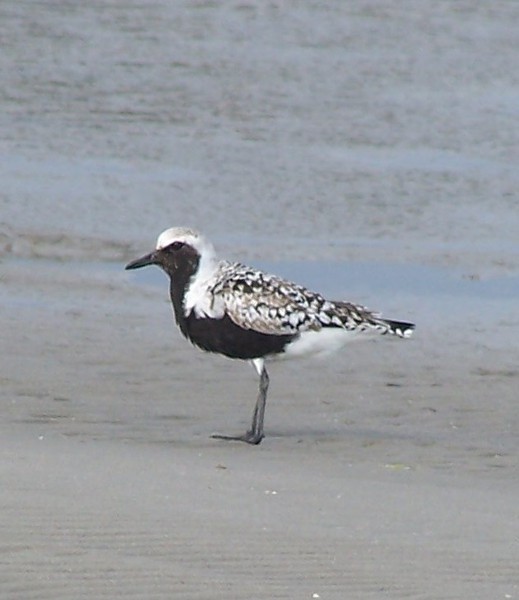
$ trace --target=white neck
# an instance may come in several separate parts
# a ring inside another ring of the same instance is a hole
[[[183,303],[184,313],[187,317],[193,310],[198,317],[214,317],[215,315],[212,296],[209,292],[209,288],[218,268],[218,263],[212,246],[207,245],[201,255],[198,268],[191,278],[185,293]]]

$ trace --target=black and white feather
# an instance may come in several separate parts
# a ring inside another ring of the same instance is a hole
[[[216,281],[207,291],[216,298],[222,298],[223,309],[238,326],[268,334],[299,334],[309,331],[319,331],[325,328],[337,328],[349,331],[376,330],[381,333],[394,333],[406,338],[410,333],[409,329],[393,328],[391,322],[381,319],[379,315],[360,305],[346,302],[325,300],[321,295],[284,279],[255,270],[237,263],[221,263],[215,275]]]
[[[348,302],[327,300],[321,295],[289,281],[237,263],[217,260],[213,246],[196,231],[184,228],[171,228],[162,233],[153,252],[127,265],[128,270],[156,263],[171,277],[170,294],[177,323],[185,337],[202,349],[235,358],[251,360],[260,376],[260,391],[251,430],[243,436],[229,438],[259,443],[263,436],[263,418],[268,380],[264,360],[330,353],[337,350],[353,338],[370,334],[390,334],[405,338],[411,336],[414,324],[386,319],[360,305]]]

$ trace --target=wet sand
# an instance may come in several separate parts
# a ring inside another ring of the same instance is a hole
[[[265,441],[257,447],[211,440],[210,432],[241,432],[247,425],[258,385],[248,365],[202,354],[184,342],[174,328],[164,279],[162,286],[98,265],[6,260],[3,265],[2,300],[12,316],[3,322],[3,344],[10,350],[3,360],[1,400],[1,598],[170,598],[309,598],[380,597],[403,598],[517,597],[518,548],[517,498],[519,491],[517,460],[516,365],[504,358],[509,349],[506,328],[488,318],[488,326],[496,332],[490,349],[474,325],[461,331],[445,313],[444,327],[424,319],[415,339],[357,343],[329,364],[303,361],[272,366]],[[408,295],[407,302],[412,318],[427,297]],[[447,334],[450,343],[436,346]]]

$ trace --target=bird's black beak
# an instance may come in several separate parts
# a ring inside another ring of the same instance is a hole
[[[129,270],[136,269],[149,265],[158,264],[157,252],[154,251],[150,253],[129,263],[125,266],[125,270]]]

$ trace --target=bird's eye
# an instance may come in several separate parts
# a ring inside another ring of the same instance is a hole
[[[178,241],[174,241],[168,248],[174,251],[178,251],[179,250],[185,245],[184,242]]]

